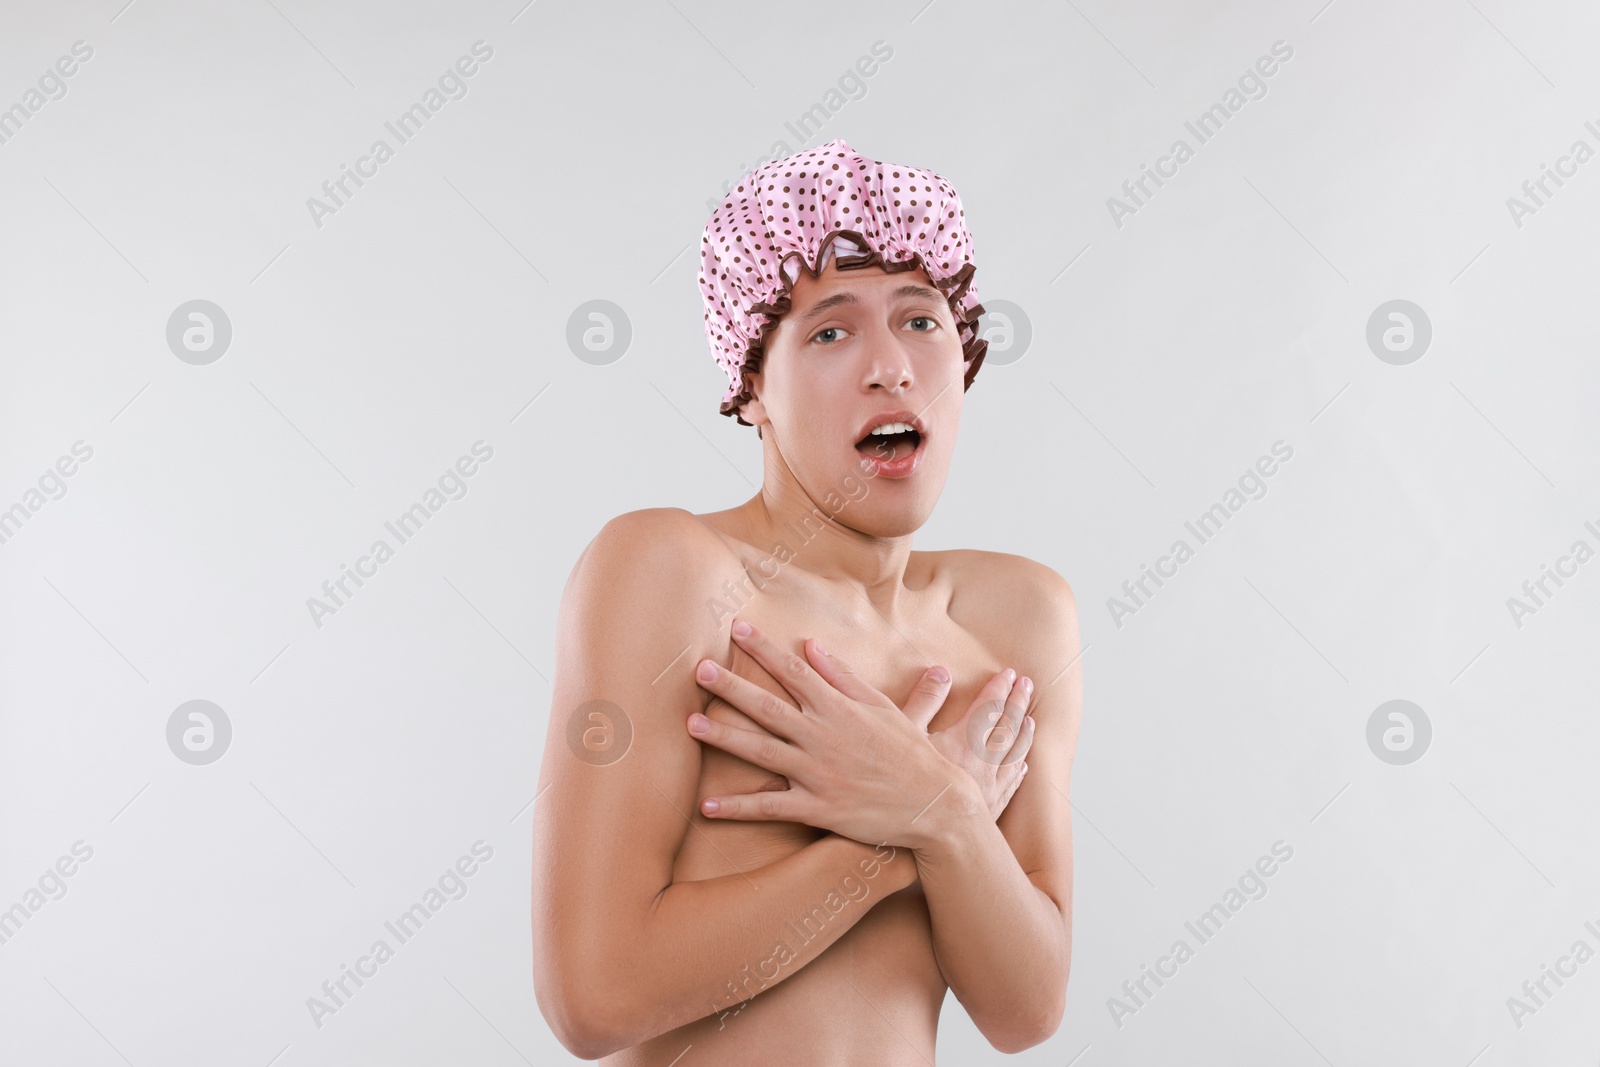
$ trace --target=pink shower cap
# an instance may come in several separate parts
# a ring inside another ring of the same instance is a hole
[[[738,409],[753,396],[747,376],[760,370],[767,335],[791,306],[791,290],[801,268],[815,278],[833,255],[840,270],[876,266],[892,273],[920,268],[946,296],[956,321],[965,363],[964,389],[970,387],[986,353],[987,341],[978,336],[978,318],[983,311],[973,281],[972,243],[959,197],[949,181],[931,171],[866,159],[840,139],[763,165],[748,174],[711,215],[702,238],[700,286],[705,307],[705,329],[713,354],[730,379],[719,410],[747,426]]]

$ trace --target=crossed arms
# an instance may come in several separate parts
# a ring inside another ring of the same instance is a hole
[[[994,1047],[1011,1053],[1044,1041],[1060,1024],[1071,956],[1071,823],[1067,797],[1081,691],[1075,610],[1070,589],[1052,570],[1015,556],[963,595],[969,606],[1007,620],[1007,657],[1037,681],[1028,774],[996,822],[974,777],[938,754],[907,715],[887,712],[866,687],[809,643],[800,651],[774,647],[760,631],[740,642],[794,697],[786,703],[722,670],[712,683],[696,680],[696,663],[728,657],[728,623],[697,607],[717,582],[721,544],[688,512],[656,508],[608,522],[579,560],[563,594],[553,703],[535,818],[533,917],[536,994],[545,1017],[568,1050],[589,1059],[627,1048],[732,1004],[727,978],[770,953],[787,921],[838,886],[841,872],[872,869],[869,900],[843,911],[785,959],[778,982],[818,957],[883,897],[920,880],[932,922],[934,951],[946,982]],[[834,832],[757,870],[675,883],[672,870],[699,798],[701,747],[686,727],[691,712],[704,711],[714,690],[781,739],[761,738],[759,754],[718,726],[698,738],[791,777],[792,791],[724,800],[717,817],[803,822]],[[615,704],[631,733],[625,758],[603,764],[579,758],[567,742],[570,717],[596,699]],[[856,775],[837,763],[874,753],[876,774]],[[762,707],[736,690],[742,683],[768,698]],[[893,767],[901,788],[883,788],[884,767]]]

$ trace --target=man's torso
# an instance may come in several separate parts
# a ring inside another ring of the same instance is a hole
[[[931,1062],[938,1015],[947,988],[934,955],[928,908],[919,884],[884,897],[877,891],[843,906],[871,910],[810,964],[735,1006],[606,1059],[607,1067],[668,1065],[690,1048],[679,1067],[695,1064],[920,1065]],[[785,543],[794,556],[742,541],[726,512],[695,516],[721,540],[694,549],[718,554],[725,576],[702,602],[681,609],[719,614],[725,629],[735,614],[764,629],[780,647],[801,652],[804,637],[815,636],[865,680],[900,705],[929,666],[942,663],[952,672],[952,691],[928,729],[937,732],[959,719],[988,680],[1005,666],[1004,628],[991,599],[971,592],[963,612],[957,595],[1005,564],[1006,556],[974,551],[912,553],[894,620],[886,619],[862,593],[822,579],[806,569],[805,545],[792,536]],[[792,854],[824,834],[800,824],[709,820],[695,810],[675,863],[674,881],[702,880],[759,868]],[[704,745],[696,797],[788,788],[784,777]],[[731,670],[793,703],[793,699],[771,675],[730,640]],[[752,720],[716,697],[704,711],[716,721],[754,729]],[[808,928],[794,923],[789,928],[798,942]],[[813,925],[828,913],[816,911]]]

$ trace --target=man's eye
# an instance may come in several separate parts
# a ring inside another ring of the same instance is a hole
[[[820,340],[825,344],[831,343],[837,337],[831,337],[827,335],[836,335],[840,333],[840,329],[831,327],[820,331],[813,337],[813,340]]]
[[[917,332],[926,332],[937,326],[937,320],[929,316],[919,316],[910,320],[910,324],[924,324],[920,327],[917,327]]]

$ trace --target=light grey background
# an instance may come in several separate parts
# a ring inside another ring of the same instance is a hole
[[[15,905],[78,840],[94,853],[0,948],[0,1059],[9,1064],[568,1063],[533,1002],[529,924],[530,822],[550,693],[557,598],[577,554],[606,519],[642,507],[720,510],[752,495],[761,475],[755,433],[715,413],[725,380],[707,352],[694,276],[707,203],[784,140],[791,151],[839,136],[870,157],[934,168],[958,187],[977,246],[980,295],[1024,309],[1033,339],[978,375],[946,495],[917,547],[983,547],[1042,559],[1079,595],[1086,697],[1075,784],[1076,922],[1068,1014],[1051,1042],[1010,1059],[990,1049],[952,997],[939,1032],[942,1063],[1576,1065],[1600,1058],[1600,962],[1590,961],[1518,1026],[1506,1002],[1600,923],[1594,660],[1600,563],[1590,561],[1518,626],[1506,602],[1600,522],[1593,303],[1600,161],[1591,160],[1518,226],[1506,201],[1600,123],[1600,11],[1585,3],[1419,2],[962,4],[954,0],[764,7],[701,0],[433,4],[5,2],[0,30],[0,107],[11,107],[80,39],[94,55],[0,147],[0,508],[11,508],[80,440],[94,453],[0,548],[0,909]],[[320,1029],[305,1004],[480,839],[494,857]],[[307,604],[480,439],[494,457],[335,614],[314,624]],[[1280,439],[1294,455],[1144,607],[1118,624],[1107,604]],[[1120,1027],[1109,1005],[1257,860],[1280,839],[1295,851],[1253,900]],[[494,55],[338,212],[315,223],[307,204],[480,39]],[[1115,224],[1108,205],[1278,42],[1294,55],[1138,212]],[[1415,701],[1434,729],[1424,757],[1397,767],[1368,749],[1368,717],[1389,699]],[[1434,332],[1422,359],[1391,366],[1367,346],[1368,316],[1393,298],[1421,306]],[[568,350],[568,316],[596,298],[624,309],[633,337],[620,361],[593,366]],[[188,700],[214,701],[233,727],[222,759],[192,766],[167,747],[168,718]],[[233,340],[215,363],[191,365],[167,346],[168,317],[195,298],[224,309]],[[788,131],[877,40],[894,54],[812,137]]]

